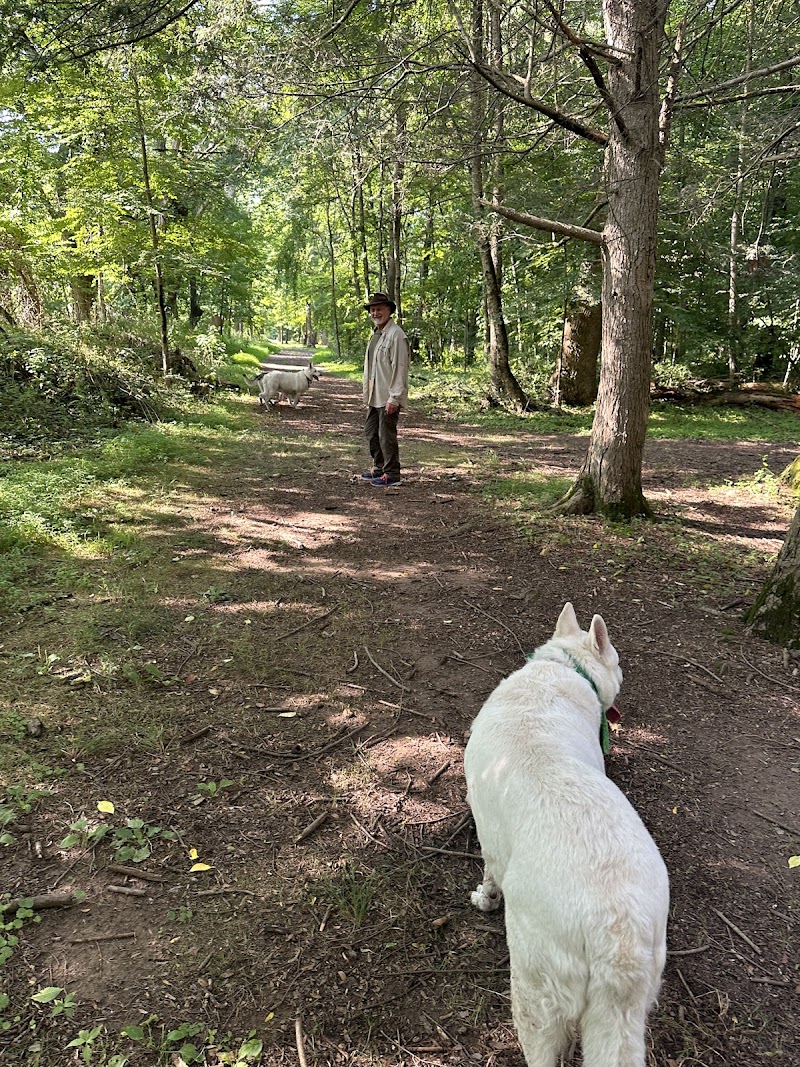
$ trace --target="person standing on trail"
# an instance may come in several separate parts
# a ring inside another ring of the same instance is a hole
[[[408,401],[409,346],[406,334],[392,319],[397,305],[385,294],[379,292],[372,295],[364,307],[369,313],[374,329],[366,350],[364,365],[363,396],[367,409],[365,432],[373,465],[372,469],[361,474],[362,480],[376,487],[392,487],[401,485],[401,472],[398,441],[398,423],[400,411]]]

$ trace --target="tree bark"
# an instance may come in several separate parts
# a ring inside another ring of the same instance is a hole
[[[141,107],[138,77],[133,70],[131,76],[134,91],[133,95],[140,143],[145,199],[150,229],[155,275],[155,288],[159,317],[160,343],[162,362],[162,372],[165,376],[170,368],[170,358],[168,336],[167,312],[164,288],[164,284],[155,211],[151,184],[146,140]]]
[[[648,414],[652,348],[653,290],[656,255],[660,169],[658,63],[667,5],[666,0],[603,0],[606,41],[620,61],[608,68],[608,92],[613,105],[604,165],[608,213],[603,233],[602,359],[596,411],[586,457],[574,486],[555,509],[569,513],[599,513],[618,520],[652,514],[641,489],[641,471]]]
[[[562,342],[559,379],[559,396],[562,403],[573,405],[591,405],[597,397],[597,369],[601,346],[602,324],[602,309],[600,303],[592,303],[585,300],[575,300],[568,304]]]
[[[483,79],[477,71],[482,62],[484,33],[482,0],[473,0],[472,17],[472,39],[475,58],[475,72],[472,79],[471,122],[472,148],[470,162],[470,170],[474,217],[473,232],[481,263],[485,304],[490,339],[489,360],[491,381],[496,391],[521,411],[528,405],[528,398],[511,371],[509,356],[509,342],[502,304],[502,290],[493,253],[490,227],[482,212],[483,192],[483,165],[482,130],[485,107]]]
[[[787,648],[800,648],[800,506],[798,506],[772,572],[747,616],[749,631],[762,635]]]

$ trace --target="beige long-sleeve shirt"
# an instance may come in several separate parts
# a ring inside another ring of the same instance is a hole
[[[405,333],[391,318],[382,330],[375,330],[367,347],[364,364],[363,394],[364,402],[368,407],[384,407],[387,402],[403,406],[408,404],[409,345]]]

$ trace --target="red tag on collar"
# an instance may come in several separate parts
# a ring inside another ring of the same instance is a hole
[[[613,705],[607,709],[606,714],[607,721],[612,724],[618,724],[621,720],[621,714],[619,710],[616,706]]]

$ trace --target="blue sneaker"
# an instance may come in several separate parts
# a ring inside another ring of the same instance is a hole
[[[377,478],[381,477],[381,475],[374,471],[364,471],[361,475],[361,480],[365,482],[371,482]]]
[[[384,474],[379,477],[376,477],[371,480],[370,484],[375,487],[387,488],[394,487],[398,487],[402,484],[399,476],[389,476]]]

